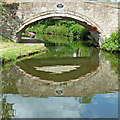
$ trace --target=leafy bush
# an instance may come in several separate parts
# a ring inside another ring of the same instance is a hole
[[[67,33],[67,28],[64,26],[49,26],[45,29],[45,33],[50,33],[56,35],[54,34],[59,35],[57,34],[62,35],[67,35],[68,31]]]
[[[82,40],[87,38],[88,37],[85,37],[89,35],[89,31],[85,28],[74,21],[62,20],[53,20],[49,19],[47,20],[42,20],[34,23],[29,26],[22,35],[24,35],[28,36],[28,32],[31,31],[36,32],[37,34],[41,33],[39,34],[45,34],[43,33],[47,34],[58,35],[63,35],[65,36],[74,38],[78,40],[78,39],[82,39]]]
[[[111,34],[110,38],[106,38],[105,43],[103,43],[102,48],[108,50],[109,51],[116,52],[120,51],[120,28],[119,30]]]
[[[85,37],[85,36],[89,35],[89,31],[85,28],[82,26],[78,24],[74,24],[69,28],[69,32],[73,34],[73,36],[78,36],[78,38],[84,39]]]

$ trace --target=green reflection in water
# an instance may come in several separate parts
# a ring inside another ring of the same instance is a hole
[[[47,48],[48,46],[49,48],[49,52],[46,54],[41,57],[43,57],[47,56],[48,58],[50,54],[53,55],[50,57],[66,57],[64,56],[70,57],[74,57],[72,56],[75,52],[77,53],[77,57],[81,57],[90,56],[94,48],[88,44],[88,41],[83,41],[79,40],[77,41],[73,41],[73,38],[69,37],[67,37],[60,35],[54,35],[56,36],[52,35],[40,34],[36,37],[39,39],[45,42]],[[53,51],[55,54],[51,54]],[[59,45],[59,50],[58,48]]]
[[[73,38],[69,37],[67,37],[60,35],[52,35],[42,34],[38,34],[37,37],[38,39],[44,41],[46,44],[50,43],[54,43],[58,45],[67,44],[68,44],[68,43],[73,41]]]
[[[120,60],[118,56],[119,56],[119,54],[115,54],[103,51],[102,52],[102,53],[105,58],[105,59],[109,61],[111,65],[111,68],[117,73],[118,73],[119,65],[118,64]]]
[[[4,96],[2,100],[2,118],[11,118],[15,116],[15,111],[13,107],[14,103],[7,103],[6,96]]]
[[[34,76],[40,77],[40,79],[48,80],[53,81],[59,82],[63,81],[67,81],[73,79],[78,79],[79,77],[91,72],[97,69],[99,62],[98,58],[99,59],[98,55],[99,51],[96,49],[92,47],[91,48],[87,42],[88,41],[72,41],[72,39],[67,37],[61,36],[43,35],[41,36],[40,34],[39,39],[45,41],[47,49],[47,53],[40,56],[36,56],[30,59],[24,60],[20,62],[17,63],[23,70],[30,74]],[[67,66],[65,65],[70,66],[81,66],[76,68],[78,69],[72,70],[71,70],[68,72],[64,72],[60,74],[54,74],[50,72],[40,71],[35,69],[36,67],[41,69],[41,67],[46,67],[46,70],[48,66],[54,67],[59,71],[57,66]]]
[[[86,96],[82,97],[75,97],[75,99],[77,102],[78,100],[80,104],[87,104],[91,103],[93,99],[97,99],[96,98],[95,96]]]

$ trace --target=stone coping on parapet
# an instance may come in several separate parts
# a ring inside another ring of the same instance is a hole
[[[0,3],[2,1],[7,3],[8,4],[16,3],[20,2],[18,3],[27,2],[56,2],[54,1],[62,3],[60,2],[77,2],[82,1],[87,2],[96,3],[109,4],[120,4],[120,1],[119,0],[115,1],[108,2],[102,1],[98,0],[100,1],[90,0],[60,0],[62,1],[58,0],[1,0]]]
[[[59,2],[59,0],[6,0],[6,2],[5,0],[6,4],[20,3],[24,3],[33,2],[58,2],[56,3],[60,2],[58,3],[67,2],[82,2],[91,4],[95,4],[98,5],[96,4],[109,7],[113,8],[120,9],[120,2],[119,1],[117,2],[107,2],[99,1],[85,0],[63,0]],[[0,0],[0,6],[2,4]]]

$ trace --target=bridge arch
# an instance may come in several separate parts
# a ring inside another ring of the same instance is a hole
[[[75,21],[79,24],[88,29],[91,34],[91,36],[92,36],[94,40],[94,44],[97,45],[101,46],[101,39],[103,39],[102,35],[103,31],[99,25],[97,24],[92,20],[88,18],[84,15],[70,11],[64,11],[63,13],[60,11],[47,11],[31,16],[30,18],[26,18],[22,23],[17,29],[16,34],[16,42],[20,42],[22,33],[29,25],[35,22],[45,19],[50,19],[48,18],[57,19],[66,19]]]

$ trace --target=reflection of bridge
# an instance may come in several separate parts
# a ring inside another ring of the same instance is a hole
[[[40,79],[52,81],[58,82],[62,81],[67,81],[73,79],[75,79],[86,74],[92,72],[90,71],[95,71],[99,64],[98,58],[99,59],[97,55],[95,55],[91,57],[85,57],[81,58],[77,57],[78,58],[48,58],[44,58],[40,59],[36,58],[25,60],[17,63],[17,64],[21,69],[34,76],[40,77]],[[63,72],[59,74],[56,73],[61,71],[62,67],[67,67],[67,69],[63,68]],[[70,69],[74,67],[76,68],[73,70]],[[35,69],[42,69],[42,71],[38,70]],[[47,70],[45,73],[45,69]],[[76,65],[77,67],[77,68],[75,67]],[[51,71],[54,70],[53,72]],[[28,67],[29,65],[29,69]],[[70,72],[67,72],[68,71]]]
[[[88,74],[85,76],[75,80],[72,80],[64,82],[54,82],[41,80],[40,78],[31,76],[31,75],[26,73],[22,70],[18,66],[14,65],[10,68],[2,73],[3,85],[3,93],[8,93],[25,95],[37,97],[47,97],[54,96],[77,97],[88,96],[100,93],[112,92],[116,90],[118,90],[118,79],[116,74],[112,71],[111,70],[110,64],[108,61],[104,61],[98,68],[97,70],[90,74]]]
[[[12,39],[17,42],[20,42],[21,34],[29,25],[35,22],[43,19],[52,18],[67,19],[76,21],[88,29],[95,40],[95,42],[99,43],[101,45],[102,42],[104,42],[104,38],[110,36],[111,32],[113,32],[117,29],[118,25],[118,5],[116,4],[95,3],[94,3],[77,0],[67,1],[65,0],[61,1],[61,2],[56,0],[52,1],[46,0],[42,0],[38,2],[37,0],[32,0],[32,2],[28,2],[31,0],[25,0],[28,1],[23,3],[19,0],[15,1],[18,2],[20,1],[22,3],[9,4],[4,6],[5,12],[6,15],[3,15],[2,27],[2,31],[1,29],[0,33]],[[11,2],[11,0],[8,1]]]

